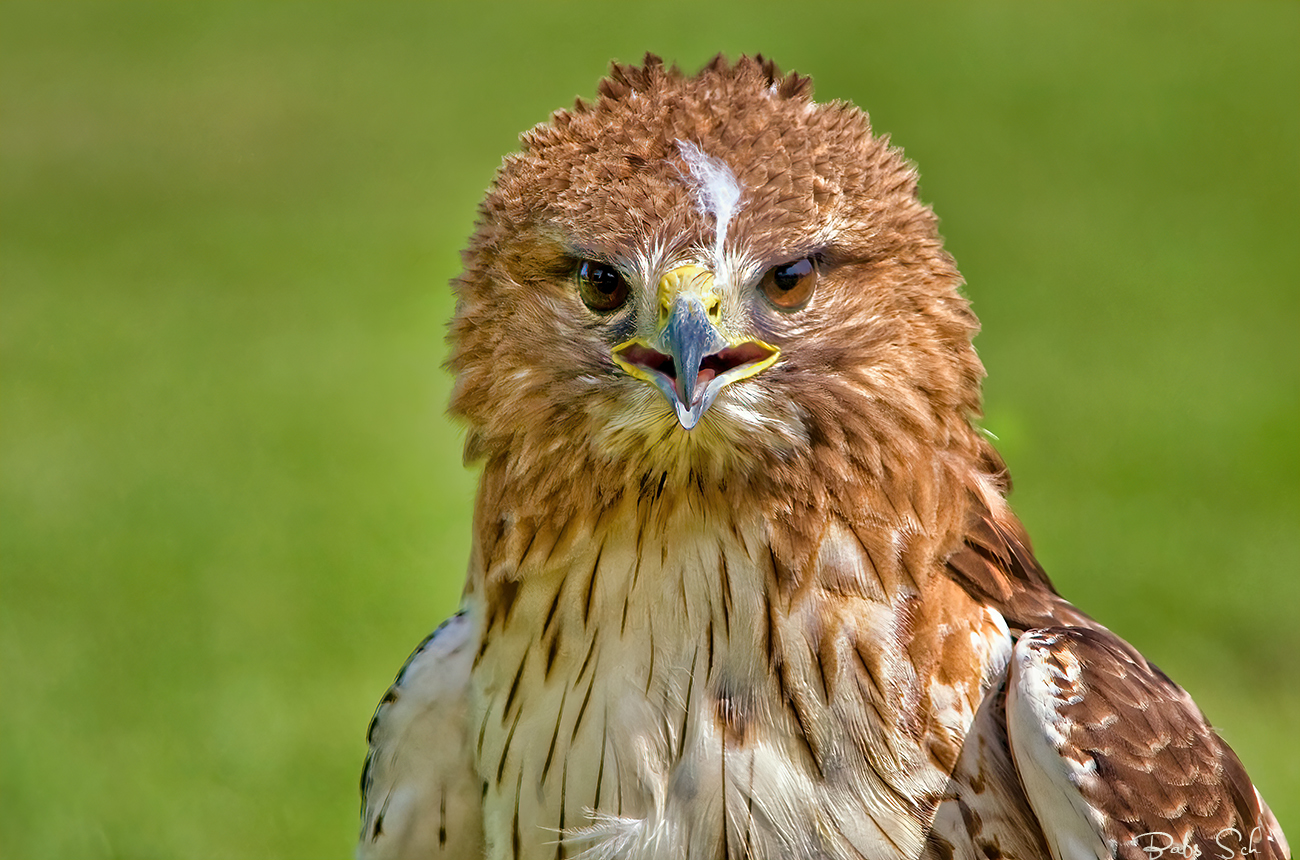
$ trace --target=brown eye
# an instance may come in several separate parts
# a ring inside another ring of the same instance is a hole
[[[766,272],[761,282],[761,288],[768,301],[779,310],[790,311],[800,309],[809,301],[818,278],[817,266],[812,258],[805,258],[800,260],[776,266]]]
[[[615,310],[625,302],[629,291],[627,283],[621,274],[613,267],[596,261],[584,260],[577,265],[576,274],[582,299],[591,310],[598,312],[609,312]]]

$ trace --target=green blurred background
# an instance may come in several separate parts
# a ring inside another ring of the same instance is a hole
[[[3,349],[0,497],[0,853],[5,857],[339,857],[351,852],[365,729],[374,704],[413,644],[455,605],[464,571],[474,477],[460,466],[461,433],[445,416],[444,323],[453,309],[448,287],[483,190],[519,132],[593,90],[609,59],[637,60],[649,48],[693,70],[716,52],[761,52],[814,77],[820,99],[853,99],[915,159],[984,325],[988,421],[1018,481],[1013,498],[1059,588],[1182,681],[1242,757],[1281,819],[1300,840],[1300,57],[1299,3],[791,4],[438,4],[52,3],[0,5],[0,343]]]

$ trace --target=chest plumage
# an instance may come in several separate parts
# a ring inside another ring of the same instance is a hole
[[[790,574],[773,555],[766,524],[755,517],[736,519],[734,512],[679,505],[661,515],[634,501],[610,513],[595,535],[575,534],[559,544],[533,542],[518,562],[508,607],[492,601],[481,622],[489,632],[473,675],[479,772],[487,784],[485,816],[501,856],[556,856],[556,845],[530,843],[526,830],[542,822],[572,855],[603,857],[887,857],[919,854],[969,725],[988,686],[1006,666],[1011,639],[1000,617],[967,601],[964,607],[882,576],[847,525],[827,530],[810,573],[816,584],[796,593],[781,584]],[[925,617],[934,605],[946,607],[943,620]]]

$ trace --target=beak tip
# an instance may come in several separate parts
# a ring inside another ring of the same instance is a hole
[[[690,431],[701,421],[703,416],[710,408],[714,402],[718,393],[719,386],[712,382],[699,398],[688,406],[682,399],[673,400],[678,421],[685,430]]]

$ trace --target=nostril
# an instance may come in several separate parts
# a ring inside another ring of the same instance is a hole
[[[711,295],[706,298],[704,303],[707,316],[711,322],[716,323],[720,320],[722,304],[720,297],[715,295]]]

